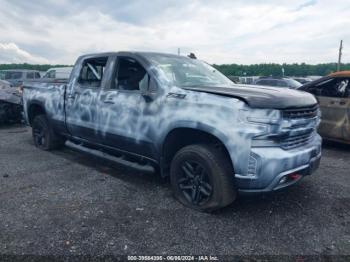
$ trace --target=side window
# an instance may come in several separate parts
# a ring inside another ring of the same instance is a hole
[[[29,79],[34,79],[34,72],[29,72],[26,74],[26,78]]]
[[[54,70],[50,70],[48,73],[48,78],[56,78],[56,71]]]
[[[132,58],[126,57],[119,57],[118,60],[117,70],[115,74],[115,79],[112,88],[122,90],[139,91],[143,89],[147,88],[149,77],[145,69],[139,62]]]
[[[349,79],[342,79],[342,80],[338,82],[336,87],[337,93],[337,97],[349,97],[348,91],[349,89],[350,84],[349,83]]]
[[[41,78],[40,75],[40,74],[41,73],[37,72],[36,71],[35,76],[36,79]]]
[[[78,82],[84,86],[89,87],[100,87],[102,81],[105,68],[107,63],[108,57],[100,57],[96,58],[88,59],[84,61],[83,60],[83,65],[80,74]]]
[[[350,78],[347,78],[348,84],[345,90],[344,97],[346,98],[350,98]]]
[[[278,84],[276,80],[266,80],[266,85],[271,86],[276,86]]]
[[[268,80],[260,80],[256,82],[258,83],[256,84],[261,85],[266,85],[264,86],[269,85]]]
[[[23,77],[23,73],[21,72],[12,71],[8,71],[7,73],[6,71],[5,79],[16,79],[14,80],[21,79]]]
[[[336,78],[332,79],[328,79],[324,81],[317,84],[313,87],[308,90],[310,92],[317,96],[332,97],[348,97],[349,95],[349,84],[350,82],[348,78]]]
[[[283,87],[288,87],[288,85],[285,81],[279,80],[278,82],[278,86]]]

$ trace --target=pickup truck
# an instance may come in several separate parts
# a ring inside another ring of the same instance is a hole
[[[79,56],[68,81],[54,82],[37,82],[25,83],[23,93],[24,114],[27,122],[32,126],[32,133],[35,145],[44,150],[59,148],[65,144],[75,149],[112,160],[144,172],[157,172],[163,177],[170,176],[170,181],[175,197],[183,204],[194,209],[207,212],[221,208],[233,202],[240,193],[254,193],[269,192],[284,188],[294,184],[315,171],[321,158],[321,137],[316,133],[320,120],[320,113],[317,102],[313,95],[300,91],[267,87],[241,86],[235,84],[207,63],[192,58],[168,54],[141,52],[113,52]]]

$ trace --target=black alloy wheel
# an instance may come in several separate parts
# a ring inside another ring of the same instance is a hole
[[[205,169],[201,164],[194,161],[184,161],[181,166],[182,172],[179,173],[180,178],[178,180],[178,186],[184,196],[187,200],[189,202],[193,205],[202,205],[209,200],[212,194],[213,187]]]

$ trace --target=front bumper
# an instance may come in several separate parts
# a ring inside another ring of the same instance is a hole
[[[316,135],[312,141],[303,147],[291,150],[286,150],[276,147],[259,147],[251,149],[256,161],[256,173],[252,175],[235,175],[236,179],[236,184],[239,192],[246,193],[259,193],[275,191],[292,185],[298,182],[305,176],[310,175],[318,168],[321,157],[321,148],[322,140],[320,136]],[[295,179],[289,179],[285,182],[281,184],[281,179],[289,175],[295,175]]]

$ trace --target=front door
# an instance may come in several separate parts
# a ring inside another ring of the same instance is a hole
[[[157,104],[157,100],[147,100],[141,93],[141,89],[148,87],[150,77],[145,68],[135,58],[129,57],[118,57],[115,64],[115,68],[109,88],[102,89],[99,98],[99,106],[98,121],[103,128],[100,133],[100,143],[125,151],[134,153],[152,158],[155,156],[155,151],[154,144],[152,140],[153,135],[152,126],[156,116]]]

